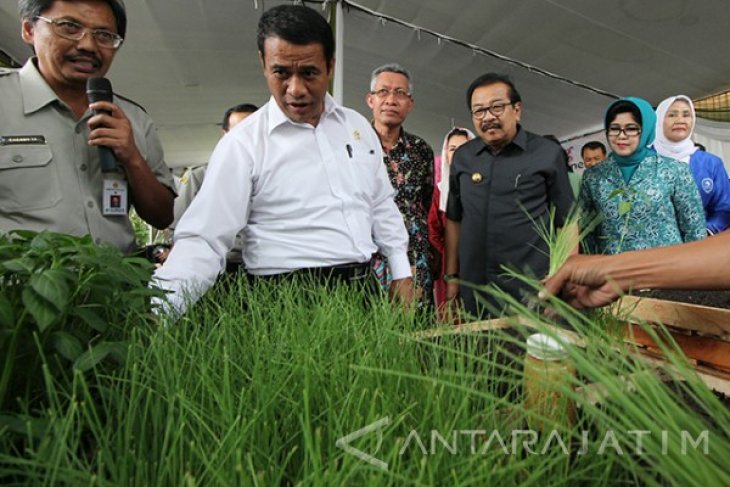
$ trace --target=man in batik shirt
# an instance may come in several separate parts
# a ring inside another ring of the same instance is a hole
[[[380,139],[384,155],[384,161],[392,184],[396,192],[395,201],[403,216],[409,235],[409,260],[412,267],[419,307],[426,310],[433,302],[433,289],[432,272],[434,255],[428,237],[427,217],[433,194],[433,150],[423,139],[405,131],[402,126],[413,107],[412,85],[408,71],[396,64],[388,64],[377,68],[372,72],[370,88],[366,100],[373,113],[373,126]],[[374,260],[375,271],[382,285],[386,287],[389,281],[387,263],[377,255]]]

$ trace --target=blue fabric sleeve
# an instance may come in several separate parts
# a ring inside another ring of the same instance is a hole
[[[684,242],[688,242],[703,239],[707,234],[705,224],[705,217],[701,198],[692,174],[689,168],[686,164],[678,163],[675,167],[676,178],[674,183],[675,185],[672,197],[673,204],[675,208],[678,226]]]
[[[697,153],[707,165],[710,172],[710,176],[713,182],[713,190],[709,200],[705,206],[705,210],[707,215],[707,228],[713,233],[719,233],[730,227],[730,181],[722,160],[712,154],[698,151]]]

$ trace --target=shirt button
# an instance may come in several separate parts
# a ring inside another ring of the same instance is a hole
[[[75,128],[75,132],[78,134],[80,134],[82,131],[83,130],[81,126],[80,125]]]
[[[87,204],[87,205],[89,208],[93,208],[94,204],[92,201],[88,201]]]
[[[22,155],[16,154],[18,155],[14,155],[12,159],[14,162],[19,163],[23,161],[24,159]]]
[[[82,164],[80,167],[81,172],[82,171],[86,171],[87,167],[86,164]]]

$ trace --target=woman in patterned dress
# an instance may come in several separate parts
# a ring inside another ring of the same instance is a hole
[[[584,221],[597,217],[601,220],[586,241],[590,253],[615,254],[625,251],[672,245],[701,239],[706,235],[704,214],[700,197],[687,165],[674,159],[659,155],[651,148],[655,135],[656,114],[650,104],[643,99],[630,97],[613,102],[608,108],[604,122],[608,141],[612,150],[606,161],[585,171],[579,199]]]

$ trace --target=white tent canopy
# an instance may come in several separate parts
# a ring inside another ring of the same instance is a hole
[[[721,55],[730,42],[730,11],[726,0],[341,0],[344,42],[338,63],[343,63],[343,102],[369,116],[364,100],[372,68],[387,62],[398,62],[412,71],[416,105],[405,126],[437,146],[452,124],[471,126],[465,100],[465,89],[476,76],[488,71],[504,72],[512,76],[524,100],[523,125],[534,132],[569,138],[600,127],[604,109],[611,99],[607,94],[642,96],[654,104],[669,95],[682,93],[694,98],[730,89],[730,56]],[[242,102],[263,104],[269,97],[260,69],[255,40],[256,25],[262,10],[289,1],[277,0],[126,0],[129,22],[127,37],[108,76],[116,91],[144,105],[157,124],[171,166],[205,163],[219,135],[218,124],[226,107]],[[21,64],[31,53],[22,42],[15,1],[6,0],[0,4],[0,48]],[[323,8],[319,2],[304,2],[315,8]]]
[[[703,144],[708,151],[717,155],[722,159],[729,174],[730,172],[730,125],[726,122],[721,122],[708,120],[698,119],[695,126],[694,138],[696,142]]]

